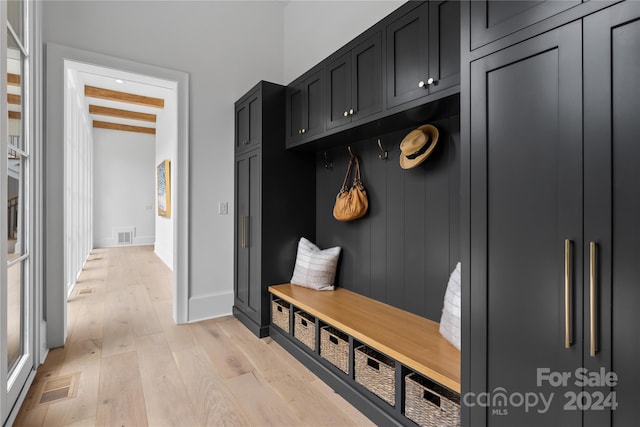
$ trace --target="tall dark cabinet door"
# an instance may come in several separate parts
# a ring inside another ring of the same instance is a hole
[[[469,357],[471,367],[468,385],[477,399],[464,401],[473,404],[467,424],[474,427],[487,425],[508,427],[571,426],[580,425],[582,417],[580,411],[564,411],[563,394],[567,391],[580,391],[572,384],[552,386],[548,381],[537,382],[538,368],[547,368],[551,372],[573,372],[582,363],[582,310],[581,271],[572,267],[581,259],[582,237],[582,139],[581,23],[575,22],[471,63],[471,192],[471,256],[470,275],[471,323]],[[532,392],[555,397],[546,411],[541,402],[534,408],[504,403],[503,399],[491,399],[488,403],[477,396],[482,393],[511,395],[517,393]],[[569,283],[565,284],[565,257],[569,260]],[[569,320],[565,323],[565,302],[570,303]],[[565,287],[569,284],[569,300],[565,300]],[[566,333],[572,343],[568,349],[565,345]],[[565,255],[565,240],[569,240],[569,253]]]
[[[640,395],[640,369],[637,364],[640,359],[640,309],[640,166],[640,2],[630,1],[610,8],[586,18],[584,22],[585,152],[585,275],[589,272],[593,261],[595,269],[595,355],[585,351],[585,366],[591,371],[597,371],[601,366],[617,375],[617,385],[613,388],[617,402],[616,411],[590,411],[589,417],[585,417],[585,426],[629,426],[638,424]],[[595,258],[588,256],[588,245],[595,242]],[[608,387],[603,392],[606,396],[612,389]],[[587,299],[585,306],[590,307],[591,300]],[[591,281],[585,280],[587,287]]]
[[[236,181],[237,185],[236,202],[236,212],[237,218],[236,223],[236,274],[235,305],[241,309],[258,324],[260,323],[261,303],[260,264],[260,247],[261,232],[260,213],[260,167],[260,150],[255,150],[236,159]]]

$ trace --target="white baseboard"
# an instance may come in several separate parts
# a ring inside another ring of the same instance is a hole
[[[233,290],[226,292],[189,298],[188,322],[190,323],[230,315],[232,314],[232,309],[234,298]]]
[[[110,236],[108,237],[98,238],[94,238],[94,247],[98,248],[99,247],[104,248],[109,247],[132,246],[142,246],[153,245],[155,242],[155,236],[136,236],[133,241],[132,245],[122,245],[118,244],[116,238]]]

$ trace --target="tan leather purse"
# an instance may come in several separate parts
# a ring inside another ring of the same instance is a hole
[[[352,156],[349,162],[347,170],[343,184],[339,192],[336,197],[333,213],[334,218],[340,221],[349,221],[360,218],[365,215],[368,209],[368,199],[366,191],[361,180],[359,162],[357,156]],[[351,172],[355,163],[355,169],[352,186],[349,189],[348,185]]]

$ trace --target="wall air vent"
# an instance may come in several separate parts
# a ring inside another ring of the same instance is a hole
[[[135,227],[118,227],[113,229],[113,233],[116,241],[116,245],[120,246],[123,245],[132,245],[135,237]]]
[[[132,244],[132,234],[129,230],[128,232],[119,232],[118,235],[118,245],[125,245]]]

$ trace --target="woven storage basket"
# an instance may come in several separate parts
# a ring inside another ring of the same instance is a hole
[[[348,374],[349,358],[349,347],[348,336],[340,331],[330,326],[325,326],[321,329],[320,344],[320,351],[321,357],[325,359],[342,371]]]
[[[294,336],[301,342],[313,351],[315,351],[316,343],[316,337],[315,318],[307,313],[300,311],[295,312]]]
[[[272,302],[272,322],[283,330],[287,333],[289,333],[290,304],[286,301],[278,299],[274,299]]]
[[[366,346],[361,346],[355,349],[355,380],[359,383],[391,405],[395,405],[395,361],[388,357]]]
[[[460,426],[460,396],[457,394],[415,373],[413,373],[405,377],[405,416],[421,426],[436,426],[449,427]]]

